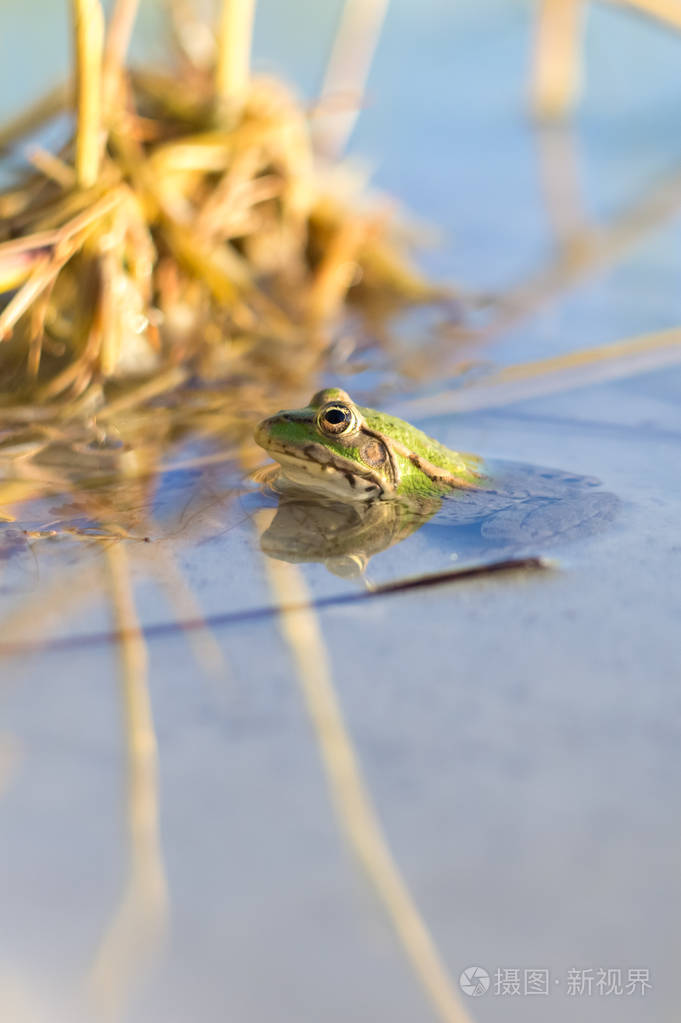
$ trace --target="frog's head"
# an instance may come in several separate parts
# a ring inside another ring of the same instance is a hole
[[[306,407],[297,410],[281,411],[261,422],[255,432],[255,441],[280,463],[284,479],[295,486],[345,500],[368,500],[375,497],[394,495],[400,477],[390,445],[381,434],[370,428],[363,413],[346,392],[338,388],[329,388],[317,392]]]

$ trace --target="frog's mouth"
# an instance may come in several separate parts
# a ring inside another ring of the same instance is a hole
[[[280,463],[284,479],[294,486],[348,500],[369,500],[385,495],[390,485],[378,472],[349,458],[344,458],[323,445],[311,441],[299,449],[292,450],[269,439],[265,450]]]

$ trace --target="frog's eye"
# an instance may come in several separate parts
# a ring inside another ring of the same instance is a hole
[[[335,436],[345,433],[353,429],[356,425],[356,418],[352,408],[340,402],[333,402],[322,407],[318,413],[317,422],[320,429],[327,434]]]

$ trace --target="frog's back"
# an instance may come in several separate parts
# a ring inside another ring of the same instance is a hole
[[[396,441],[425,461],[448,473],[455,475],[465,473],[484,481],[485,475],[481,459],[476,455],[454,451],[402,419],[367,408],[359,409],[369,428]]]

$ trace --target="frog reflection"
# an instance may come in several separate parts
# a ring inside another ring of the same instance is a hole
[[[441,501],[426,502],[419,508],[395,501],[376,501],[362,504],[328,500],[321,497],[316,498],[289,492],[281,495],[275,516],[260,540],[263,552],[280,560],[292,562],[322,561],[332,573],[349,578],[362,574],[370,558],[374,555],[400,542],[417,530],[438,510]]]

